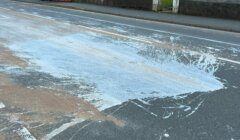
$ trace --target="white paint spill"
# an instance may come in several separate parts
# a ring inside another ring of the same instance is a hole
[[[164,137],[168,138],[170,136],[167,132],[166,134],[165,132]]]
[[[185,106],[187,107],[183,110],[186,112],[192,109],[191,108],[190,106]]]
[[[134,104],[137,106],[142,109],[146,112],[155,117],[158,117],[158,115],[150,111],[141,105],[133,101],[130,102]]]
[[[161,117],[164,119],[167,119],[171,117],[173,114],[173,112],[168,113],[166,116]]]
[[[23,127],[21,128],[20,128],[16,131],[17,133],[22,139],[27,140],[36,140],[36,138],[26,129],[28,128]]]
[[[57,27],[50,25],[39,24],[38,28],[34,28],[36,24],[31,16],[32,21],[18,20],[17,24],[13,21],[17,20],[10,16],[14,20],[10,22],[5,20],[0,22],[0,38],[4,38],[11,42],[9,48],[17,52],[19,56],[29,59],[30,62],[40,66],[40,70],[58,77],[64,77],[67,75],[74,77],[74,82],[82,80],[85,82],[96,85],[96,92],[86,95],[77,95],[83,97],[90,102],[95,100],[94,105],[102,109],[110,107],[132,99],[142,99],[150,97],[156,97],[175,96],[181,94],[199,91],[210,91],[220,89],[224,85],[213,75],[216,70],[213,66],[218,65],[215,57],[207,54],[196,54],[192,52],[188,52],[184,51],[180,52],[180,56],[188,55],[194,58],[194,60],[188,59],[192,62],[186,64],[180,61],[178,56],[174,50],[170,55],[163,50],[158,55],[164,58],[162,62],[150,60],[150,57],[145,57],[139,53],[143,51],[149,55],[153,52],[146,52],[148,45],[130,38],[123,40],[113,34],[103,34],[106,32],[94,33],[81,31],[77,26],[70,27],[78,29],[73,34],[73,31],[63,34]],[[68,30],[69,26],[66,24],[59,23],[59,26]],[[58,22],[50,20],[53,23]]]
[[[222,85],[213,75],[215,70],[210,67],[216,63],[216,59],[210,55],[199,56],[198,60],[194,64],[186,65],[176,61],[174,57],[163,53],[161,55],[166,60],[161,63],[149,61],[143,57],[138,55],[138,48],[144,47],[132,42],[126,43],[128,42],[115,41],[110,38],[93,34],[83,33],[85,34],[78,34],[57,38],[53,38],[46,40],[40,40],[30,41],[16,45],[9,46],[14,50],[20,52],[26,52],[31,55],[24,55],[24,57],[29,58],[34,63],[41,67],[42,71],[50,73],[56,76],[67,75],[74,75],[75,78],[83,79],[90,83],[94,83],[97,85],[98,91],[95,96],[84,97],[90,99],[100,99],[102,102],[101,108],[106,108],[131,99],[153,97],[174,96],[180,94],[198,91],[207,91],[219,89]],[[206,69],[210,72],[205,72]],[[196,54],[189,54],[193,56]]]
[[[178,105],[180,106],[175,106],[171,107],[173,106],[166,107],[162,107],[160,108],[169,109],[181,109],[186,112],[190,110],[191,110],[191,106],[183,105]]]
[[[226,58],[223,58],[219,57],[218,59],[223,61],[230,62],[237,64],[240,64],[240,61],[231,60]]]
[[[1,101],[0,103],[0,109],[6,108],[5,107],[5,106]]]
[[[122,29],[122,27],[114,26],[112,27],[108,26],[107,29],[115,31],[122,33],[127,33],[127,31]]]
[[[0,19],[8,19],[8,17],[3,15],[0,15]]]
[[[170,39],[171,43],[174,43],[175,38],[172,36],[170,36]]]
[[[195,113],[203,103],[204,101],[204,100],[200,102],[197,106],[198,107],[196,107],[191,111],[193,112],[191,112],[185,116],[188,117]]]
[[[59,134],[70,127],[75,125],[84,121],[83,119],[75,119],[70,122],[65,124],[64,124],[58,128],[54,130],[45,136],[42,140],[49,140],[53,138],[55,136]]]

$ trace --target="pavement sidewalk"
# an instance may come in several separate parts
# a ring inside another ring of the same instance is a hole
[[[40,4],[44,5],[60,7],[68,8],[77,10],[81,10],[94,12],[108,14],[127,17],[141,19],[155,21],[162,22],[171,23],[190,26],[207,28],[212,29],[236,32],[240,33],[240,21],[238,20],[220,19],[216,18],[202,17],[193,16],[176,14],[159,12],[146,11],[130,9],[121,8],[104,6],[100,5],[89,4],[79,3],[73,3],[55,2],[51,2],[36,0],[12,0],[15,1],[19,1],[23,2]]]

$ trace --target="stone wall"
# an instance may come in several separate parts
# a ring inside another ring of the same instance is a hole
[[[180,0],[179,7],[179,13],[184,14],[202,16],[215,17],[219,18],[223,18],[236,19],[240,20],[240,0]]]
[[[102,0],[72,0],[75,2],[87,3],[96,4],[102,4]]]
[[[104,5],[109,6],[119,7],[132,8],[137,9],[152,10],[152,0],[74,0],[78,2],[88,3]]]

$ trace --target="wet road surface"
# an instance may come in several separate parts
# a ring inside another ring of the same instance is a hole
[[[181,139],[230,139],[240,139],[240,102],[240,34],[213,30],[139,20],[87,12],[14,2],[7,0],[2,0],[0,4],[0,47],[1,51],[0,56],[0,76],[1,80],[0,87],[0,138],[5,139],[97,139],[101,140],[114,139],[149,139],[153,140],[170,139],[176,140]]]

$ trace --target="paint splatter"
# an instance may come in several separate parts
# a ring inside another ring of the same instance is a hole
[[[0,103],[0,109],[6,108],[5,107],[5,106],[1,101]]]

